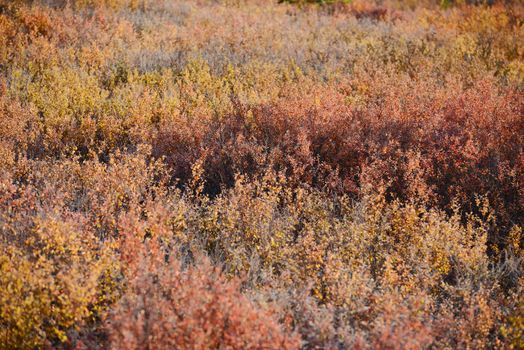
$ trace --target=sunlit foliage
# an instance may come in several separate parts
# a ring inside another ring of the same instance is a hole
[[[524,8],[519,1],[418,1],[106,0],[0,0],[0,349],[521,349],[524,345]]]

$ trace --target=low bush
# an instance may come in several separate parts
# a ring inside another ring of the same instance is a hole
[[[522,347],[522,311],[524,248],[524,166],[523,25],[524,7],[518,2],[440,4],[436,1],[330,2],[326,6],[260,1],[0,0],[0,349],[286,348],[317,349],[429,349],[436,348],[485,349]]]

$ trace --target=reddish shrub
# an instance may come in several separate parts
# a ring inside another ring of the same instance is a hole
[[[354,92],[351,84],[342,86],[338,91],[332,88],[318,89],[313,92],[293,93],[274,103],[256,106],[236,104],[234,113],[218,122],[207,121],[196,125],[191,134],[181,128],[164,128],[155,142],[156,155],[166,155],[175,175],[185,183],[190,178],[190,163],[203,158],[207,193],[218,193],[223,186],[232,186],[235,172],[258,177],[268,166],[286,172],[291,186],[313,186],[336,192],[358,196],[364,182],[374,185],[381,183],[387,185],[389,198],[422,201],[448,210],[452,203],[460,203],[461,210],[478,212],[475,195],[486,195],[497,214],[499,231],[508,231],[512,224],[524,224],[524,188],[520,180],[524,171],[522,155],[524,136],[517,130],[523,130],[524,99],[520,91],[509,89],[500,90],[487,80],[465,90],[456,83],[429,93],[436,86],[431,82],[414,82],[404,81],[395,86],[385,79],[383,83],[373,80],[378,90],[367,97],[367,104],[364,109],[346,102]],[[492,237],[492,242],[504,246],[504,237]]]
[[[257,307],[239,292],[239,281],[235,279],[229,281],[215,268],[206,261],[200,265],[183,269],[178,262],[164,263],[163,258],[158,259],[142,255],[135,275],[129,277],[126,293],[116,306],[107,324],[112,349],[217,349],[298,349],[299,341],[295,335],[287,334],[276,321],[270,310]]]

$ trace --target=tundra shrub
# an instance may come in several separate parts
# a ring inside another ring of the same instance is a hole
[[[524,92],[524,7],[520,1],[454,2],[400,0],[376,1],[140,0],[0,0],[0,349],[168,349],[172,348],[431,349],[517,349],[522,347],[522,302],[524,274]]]

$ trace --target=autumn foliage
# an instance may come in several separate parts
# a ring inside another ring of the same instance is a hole
[[[524,9],[520,1],[392,1],[133,0],[0,0],[0,349],[519,349],[524,347]]]

